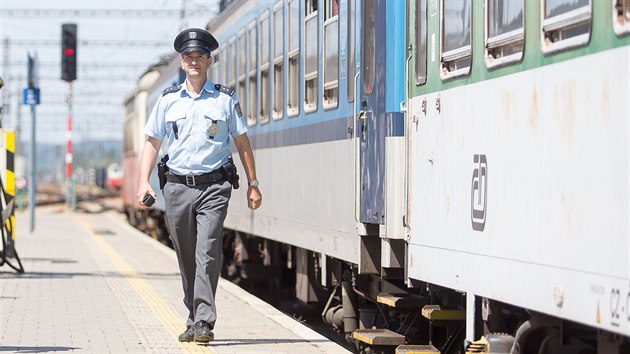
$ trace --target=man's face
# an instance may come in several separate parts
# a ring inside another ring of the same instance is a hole
[[[182,54],[182,68],[185,72],[187,77],[204,76],[204,78],[207,74],[207,71],[210,66],[212,61],[210,56],[205,53],[192,51]]]

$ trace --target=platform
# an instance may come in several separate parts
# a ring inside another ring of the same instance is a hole
[[[215,330],[215,340],[207,345],[178,342],[177,337],[184,329],[187,312],[182,301],[183,297],[175,253],[170,249],[127,225],[123,214],[117,211],[92,209],[70,212],[64,206],[36,208],[35,233],[28,232],[28,213],[17,213],[16,248],[26,271],[21,275],[6,265],[0,268],[0,352],[31,353],[276,353],[351,353],[345,349],[226,280],[220,279],[217,295],[218,319]]]

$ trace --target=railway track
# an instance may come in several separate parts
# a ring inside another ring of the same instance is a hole
[[[62,204],[66,203],[67,186],[53,183],[38,183],[36,187],[36,193],[35,195],[36,205],[43,205]],[[115,199],[120,197],[120,191],[104,189],[96,186],[75,185],[75,194],[76,202],[93,201],[97,201],[103,199]],[[21,189],[16,192],[16,204],[18,208],[24,208],[28,207],[28,189]]]

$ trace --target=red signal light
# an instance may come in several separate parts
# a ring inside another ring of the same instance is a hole
[[[69,56],[71,56],[75,54],[75,53],[74,49],[70,48],[66,48],[65,50],[64,48],[64,55]]]

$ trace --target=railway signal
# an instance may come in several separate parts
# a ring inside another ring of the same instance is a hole
[[[77,24],[62,24],[62,34],[61,47],[62,51],[61,66],[61,79],[67,82],[71,82],[76,80],[77,46]]]

